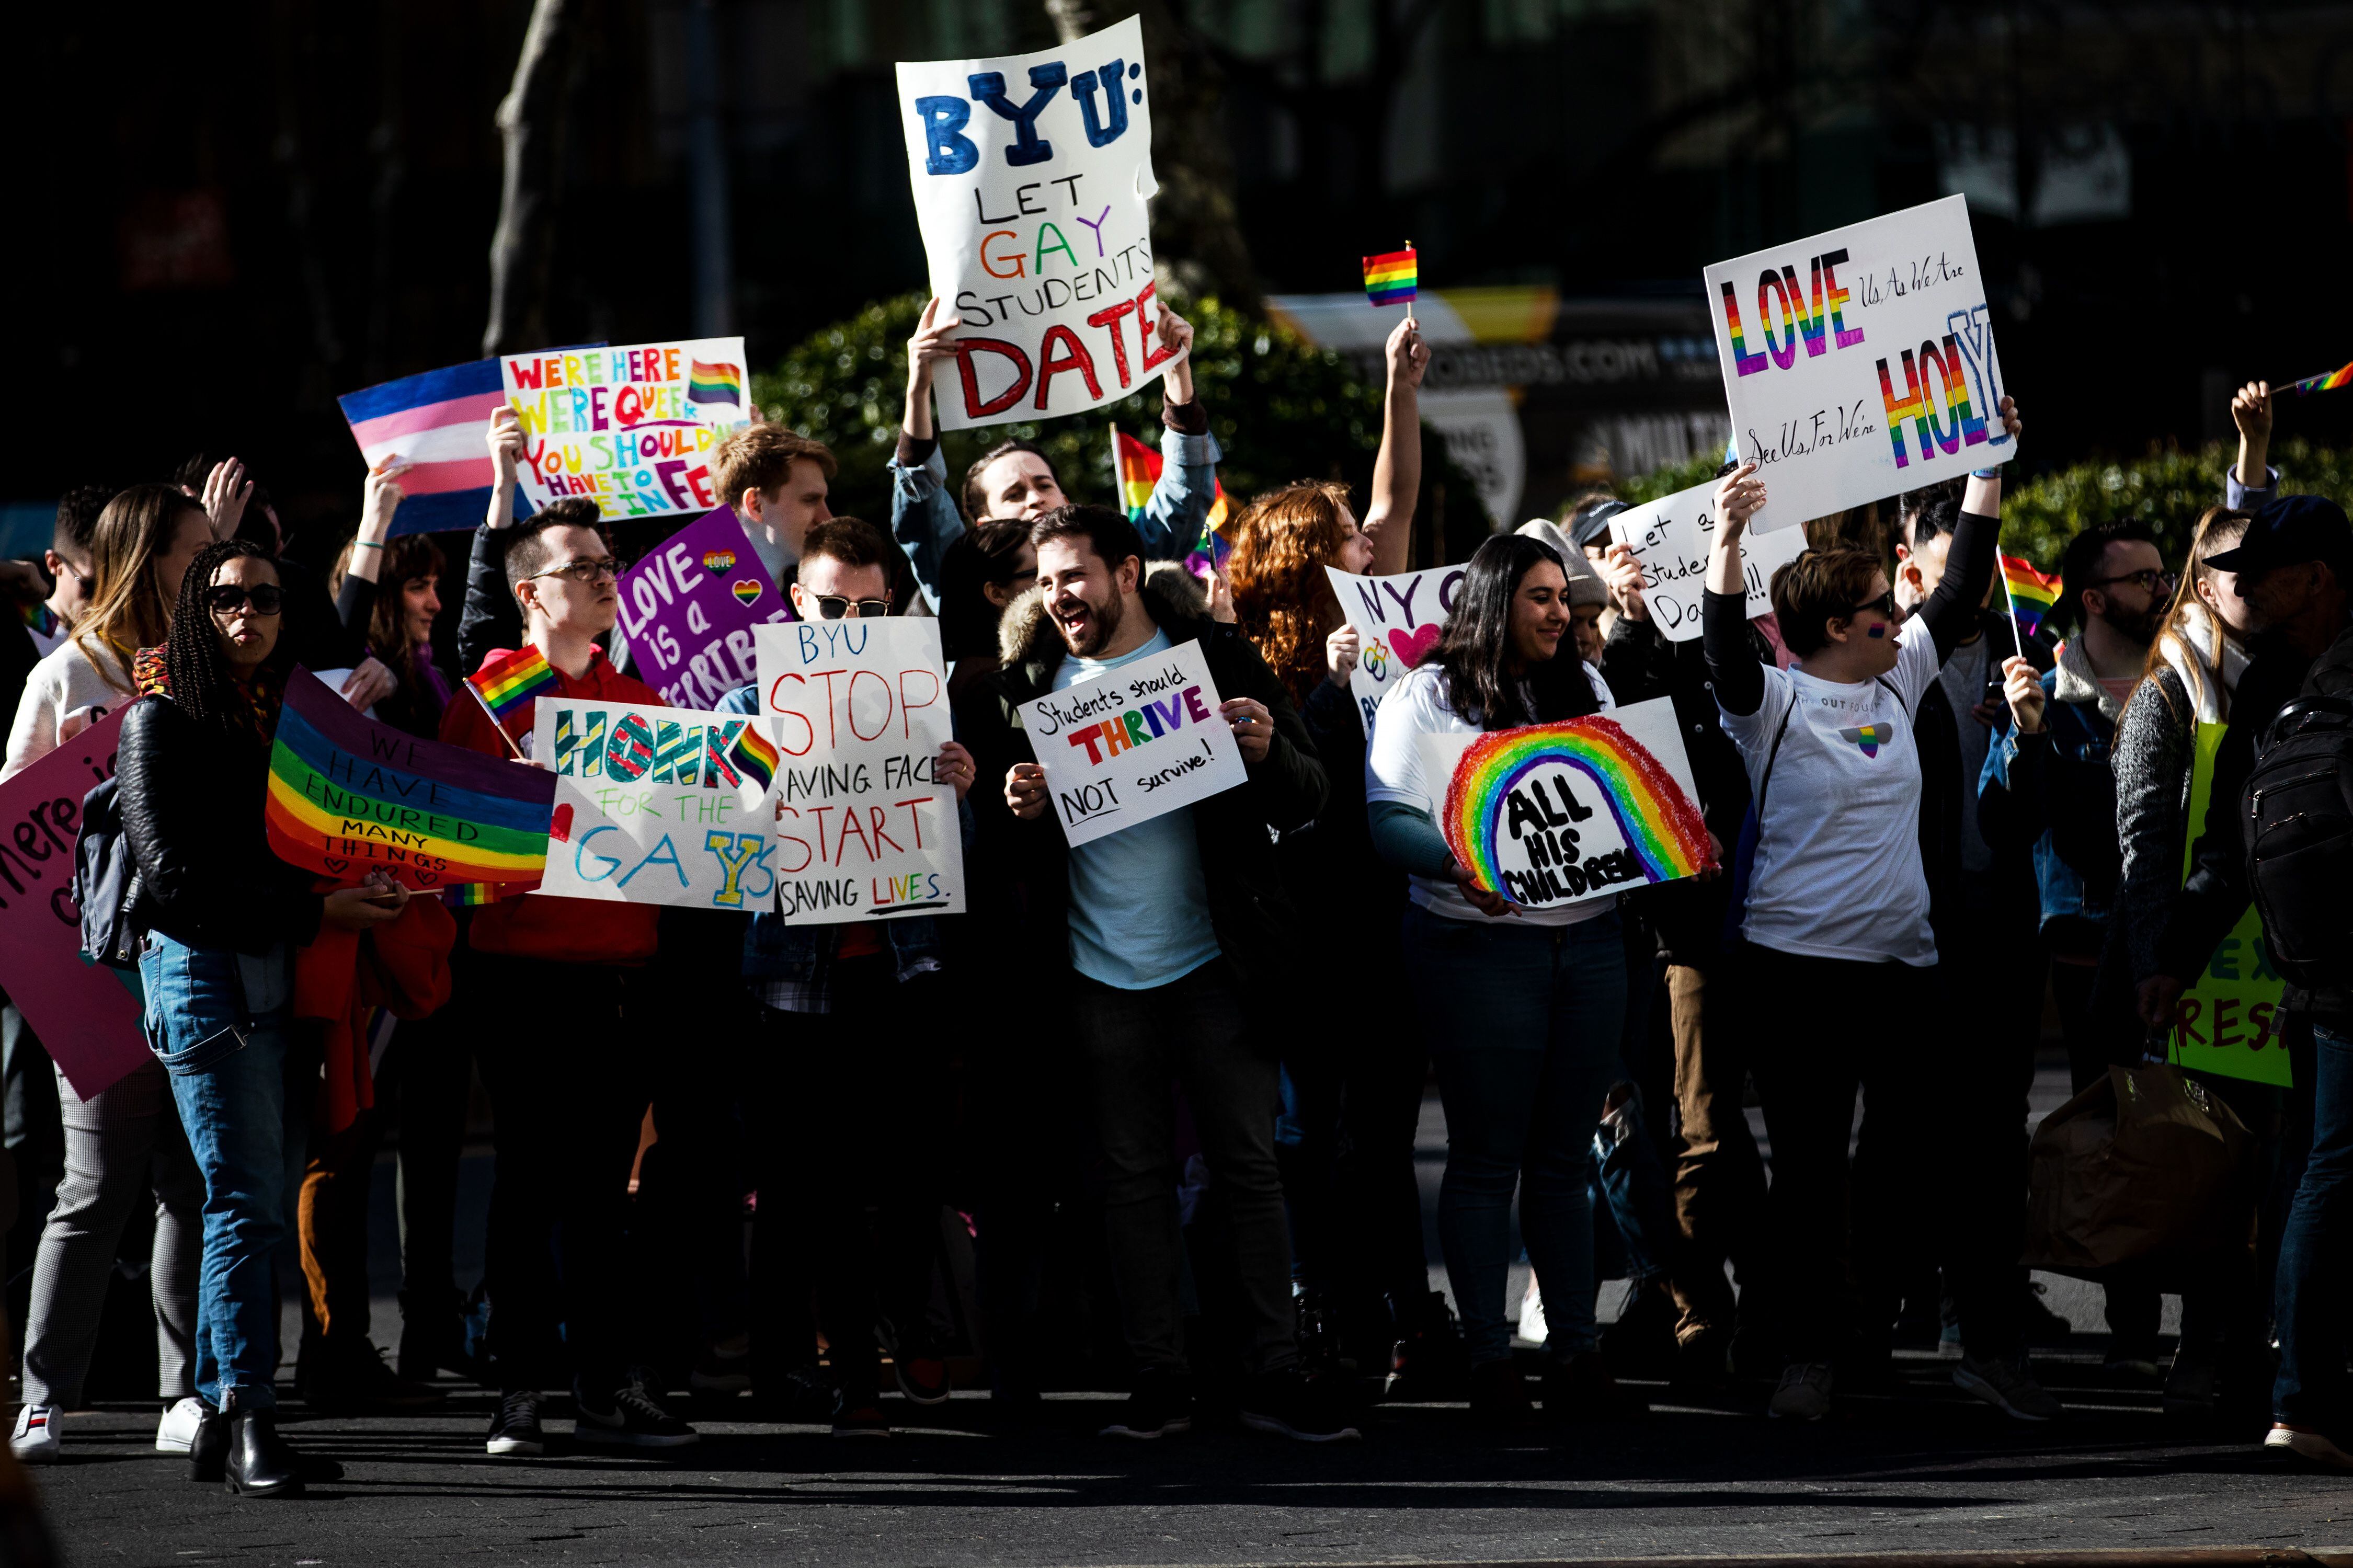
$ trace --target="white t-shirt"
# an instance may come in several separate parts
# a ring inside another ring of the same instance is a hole
[[[1941,662],[1926,620],[1914,616],[1900,630],[1897,665],[1887,676],[1858,684],[1826,681],[1800,670],[1764,668],[1765,698],[1753,714],[1723,713],[1723,725],[1743,756],[1753,792],[1759,790],[1777,734],[1788,721],[1771,770],[1741,933],[1756,945],[1791,953],[1862,962],[1896,961],[1922,968],[1937,961],[1917,835],[1921,776],[1912,722],[1921,696],[1936,678]]]
[[[13,777],[57,748],[66,718],[79,712],[91,724],[135,698],[130,676],[116,654],[93,635],[84,640],[106,662],[104,670],[92,664],[81,642],[68,639],[38,662],[27,678],[12,726],[5,764],[0,766],[0,780]]]
[[[1482,726],[1464,721],[1448,705],[1440,667],[1434,662],[1417,667],[1390,689],[1377,706],[1366,750],[1366,801],[1393,802],[1428,811],[1435,818],[1443,805],[1444,783],[1428,780],[1419,742],[1426,735],[1479,732]],[[1439,880],[1414,875],[1409,877],[1409,893],[1413,901],[1432,913],[1463,921],[1482,921],[1490,918],[1464,900],[1452,879]],[[1516,910],[1510,919],[1545,927],[1567,926],[1595,918],[1615,908],[1614,900],[1599,898],[1562,908],[1540,910]],[[1584,668],[1602,712],[1615,708],[1615,701],[1598,670],[1588,663]]]

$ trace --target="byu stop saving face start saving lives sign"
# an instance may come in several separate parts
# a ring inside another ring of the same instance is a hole
[[[1987,296],[1962,196],[1954,196],[1710,266],[1704,277],[1739,457],[1758,463],[1769,500],[1752,525],[1757,531],[1777,530],[2010,460],[2017,448],[2000,420],[2001,384]]]
[[[959,318],[957,366],[937,381],[938,424],[946,429],[1079,413],[1129,395],[1157,375],[1172,356],[1158,349],[1146,199],[1157,190],[1151,165],[1151,112],[1140,23],[1132,17],[1076,42],[1030,55],[957,61],[901,62],[896,68],[912,184],[934,294]]]
[[[1247,771],[1198,642],[1189,641],[1151,658],[1132,660],[1116,669],[1021,705],[1018,710],[1069,844],[1074,847],[1247,783]]]

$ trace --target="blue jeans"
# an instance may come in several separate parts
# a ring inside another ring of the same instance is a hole
[[[2344,1433],[2346,1421],[2347,1293],[2348,1247],[2353,1247],[2353,1032],[2317,1022],[2312,1027],[2311,1146],[2280,1241],[2274,1305],[2280,1359],[2273,1396],[2277,1421]]]
[[[190,948],[156,932],[141,956],[149,1041],[170,1077],[173,1094],[206,1186],[197,1310],[195,1385],[197,1395],[216,1411],[272,1409],[279,1355],[273,1261],[304,1166],[309,1100],[287,1091],[292,1035],[283,951],[266,962],[221,950]]]
[[[1551,929],[1504,919],[1472,922],[1434,915],[1415,904],[1404,916],[1406,964],[1437,1072],[1450,1137],[1439,1212],[1441,1247],[1472,1365],[1508,1358],[1513,1330],[1504,1298],[1512,1257],[1511,1206],[1515,1187],[1521,1189],[1521,1229],[1544,1299],[1552,1355],[1563,1358],[1595,1347],[1595,1239],[1588,1180],[1591,1142],[1609,1089],[1620,1075],[1620,1037],[1625,1003],[1626,971],[1620,921],[1614,911],[1576,925]]]
[[[1664,1278],[1677,1237],[1671,1184],[1663,1162],[1643,1120],[1642,1104],[1639,1093],[1625,1105],[1619,1129],[1604,1125],[1596,1131],[1591,1146],[1589,1187],[1594,1204],[1599,1278],[1627,1278],[1639,1288]]]

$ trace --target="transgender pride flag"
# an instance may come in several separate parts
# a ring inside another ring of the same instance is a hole
[[[505,402],[499,360],[492,358],[414,375],[341,396],[338,401],[370,468],[389,459],[413,466],[401,480],[405,494],[391,528],[394,534],[474,528],[482,521],[495,478],[484,437],[491,412]],[[517,516],[527,514],[520,485],[516,494]]]

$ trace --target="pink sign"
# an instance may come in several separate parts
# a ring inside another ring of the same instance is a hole
[[[620,578],[620,628],[628,642],[633,673],[658,689],[670,707],[709,711],[727,694],[755,680],[757,667],[752,627],[795,619],[788,605],[765,570],[733,509],[723,505],[705,514],[642,558]]]
[[[0,787],[0,983],[79,1097],[87,1101],[151,1058],[142,1022],[142,1008],[131,977],[81,958],[79,910],[73,899],[74,853],[85,794],[113,773],[117,739],[125,707],[64,744]]]

